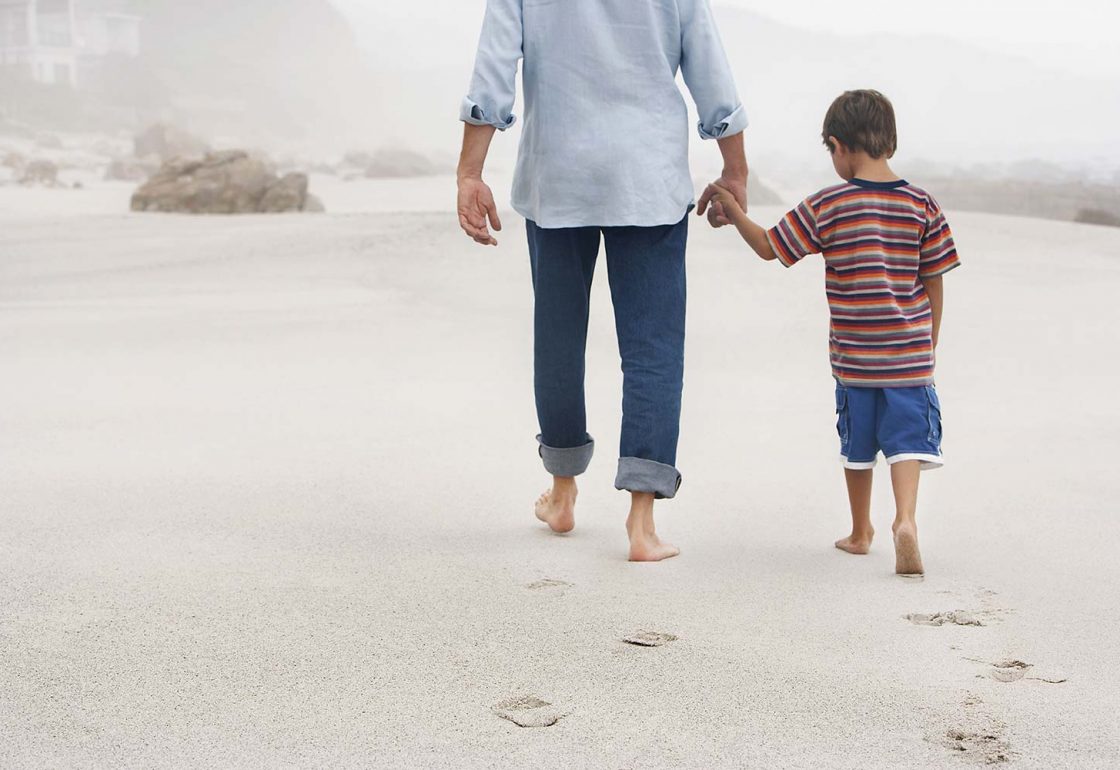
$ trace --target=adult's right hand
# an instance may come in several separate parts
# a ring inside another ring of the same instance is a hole
[[[480,177],[460,177],[458,181],[458,201],[457,208],[460,226],[467,235],[480,245],[497,246],[497,241],[491,234],[487,223],[496,231],[501,232],[502,226],[492,192],[488,185],[484,183]]]

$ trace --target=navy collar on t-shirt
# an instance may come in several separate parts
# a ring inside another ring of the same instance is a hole
[[[849,180],[851,184],[864,188],[871,189],[894,189],[908,185],[907,181],[903,179],[889,182],[877,182],[865,180],[857,178],[853,178]]]

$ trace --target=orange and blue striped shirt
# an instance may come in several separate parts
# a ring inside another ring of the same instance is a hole
[[[922,279],[943,275],[960,264],[951,230],[939,205],[929,193],[903,180],[883,183],[855,179],[810,196],[768,232],[768,239],[779,260],[788,268],[810,254],[823,253],[827,294],[830,311],[830,355],[834,377],[844,385],[854,387],[907,387],[933,384],[932,309]]]

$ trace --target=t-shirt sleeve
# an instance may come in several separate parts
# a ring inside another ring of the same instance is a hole
[[[919,277],[930,278],[942,275],[959,266],[960,262],[952,232],[945,216],[938,203],[931,198],[927,207],[927,224],[920,248]]]
[[[791,267],[806,256],[822,252],[822,247],[818,231],[816,212],[810,200],[806,200],[791,211],[774,227],[767,232],[767,237],[775,254],[784,266]]]

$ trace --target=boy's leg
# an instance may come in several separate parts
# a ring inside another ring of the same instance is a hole
[[[679,550],[658,538],[653,519],[654,500],[674,497],[682,481],[676,465],[683,380],[686,301],[685,257],[688,225],[686,216],[678,225],[605,229],[609,274],[623,374],[623,414],[619,465],[615,487],[631,492],[631,508],[627,522],[631,561],[657,561],[677,555]]]
[[[854,470],[845,468],[845,476],[852,517],[852,530],[850,535],[836,542],[836,547],[849,553],[863,555],[868,554],[874,535],[874,531],[871,521],[871,500],[873,481],[873,471],[869,469],[865,470]]]
[[[896,573],[902,575],[918,575],[924,573],[917,537],[916,516],[917,496],[921,469],[919,460],[909,460],[894,463],[890,466],[892,482],[896,503],[896,516],[892,529],[894,535],[896,554]]]
[[[841,442],[841,458],[844,468],[852,520],[851,534],[835,542],[835,547],[852,554],[863,555],[869,552],[874,533],[871,522],[871,501],[873,472],[879,449],[876,437],[876,422],[879,405],[878,388],[850,388],[838,382],[836,388],[837,431]]]
[[[574,508],[577,491],[575,478],[586,470],[594,451],[594,443],[587,431],[584,392],[585,352],[590,294],[601,233],[595,228],[541,229],[531,221],[526,223],[535,299],[534,312],[534,388],[540,431],[538,438],[540,455],[547,471],[553,475],[553,486],[537,500],[536,515],[556,532],[569,532],[574,526]]]
[[[882,389],[885,406],[881,413],[878,431],[881,444],[890,464],[896,504],[896,518],[892,528],[895,537],[896,559],[896,573],[906,575],[924,573],[918,541],[916,522],[917,497],[921,470],[941,467],[941,427],[940,404],[933,385]]]

